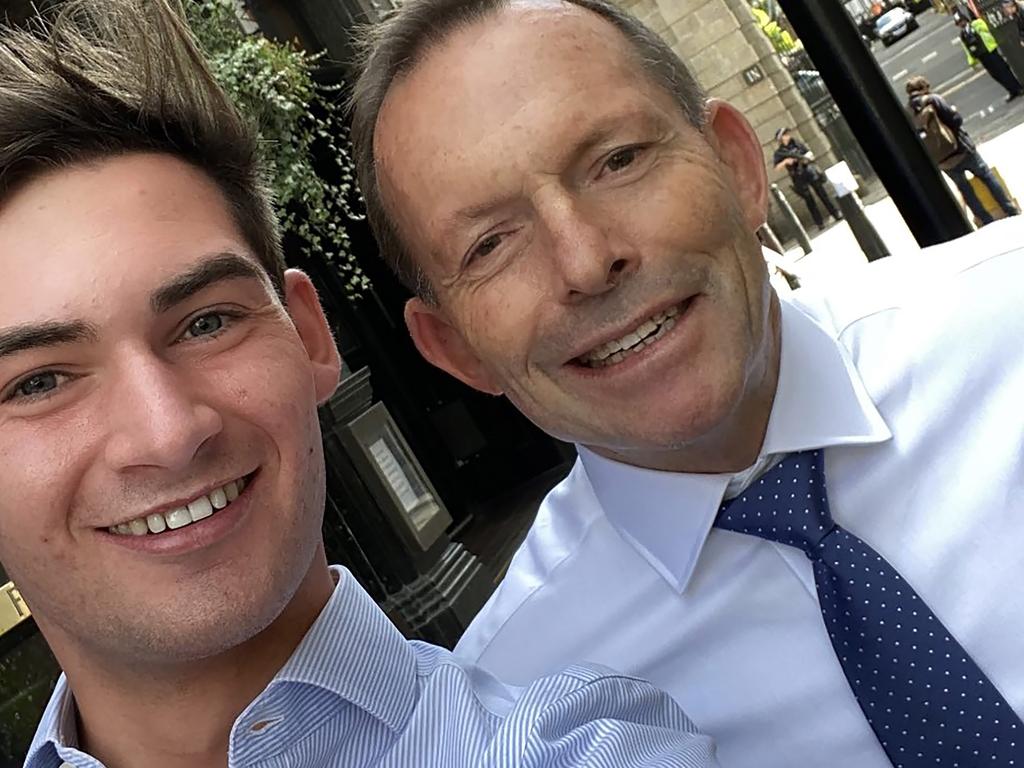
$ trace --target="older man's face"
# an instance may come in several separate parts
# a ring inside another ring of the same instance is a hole
[[[762,151],[745,122],[729,106],[714,104],[707,136],[692,127],[669,95],[650,82],[614,27],[590,12],[558,3],[522,3],[452,35],[392,87],[380,116],[375,146],[383,194],[438,297],[436,307],[414,300],[406,310],[409,327],[424,356],[481,390],[506,394],[532,421],[556,436],[619,452],[655,450],[686,444],[714,432],[742,398],[765,349],[770,288],[755,232],[764,217],[765,186]]]
[[[48,173],[3,200],[0,217],[0,559],[22,591],[58,653],[136,668],[204,658],[253,637],[279,615],[306,575],[319,548],[324,488],[316,401],[329,395],[338,378],[337,357],[308,279],[296,272],[287,274],[287,312],[241,236],[218,189],[202,173],[176,159],[142,153]]]

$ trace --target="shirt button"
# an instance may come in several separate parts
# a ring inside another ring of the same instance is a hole
[[[250,732],[258,734],[263,732],[275,725],[279,722],[279,720],[268,719],[255,722],[250,728]]]

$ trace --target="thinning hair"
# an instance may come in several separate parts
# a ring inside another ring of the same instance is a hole
[[[24,27],[0,26],[0,204],[20,186],[47,172],[137,152],[161,153],[177,157],[205,173],[222,192],[238,228],[280,294],[283,290],[283,258],[280,232],[260,157],[258,132],[240,113],[213,77],[176,0],[71,0],[33,19]]]
[[[366,28],[357,43],[361,73],[354,87],[350,105],[352,112],[352,138],[357,175],[366,204],[368,220],[376,237],[382,258],[405,286],[425,299],[433,300],[433,292],[409,245],[403,242],[398,226],[382,199],[374,152],[375,133],[381,108],[392,85],[411,71],[432,47],[442,44],[454,32],[486,19],[509,5],[511,0],[410,0],[376,25]],[[635,18],[606,0],[563,0],[567,4],[577,6],[597,14],[618,29],[652,81],[671,95],[688,121],[702,130],[706,120],[706,96],[689,69],[665,41]]]

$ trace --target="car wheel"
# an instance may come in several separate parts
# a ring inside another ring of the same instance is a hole
[[[919,23],[915,18],[908,26],[909,31],[915,31],[919,29]]]
[[[892,45],[892,41],[888,39],[883,39],[883,43],[884,47],[888,48]]]

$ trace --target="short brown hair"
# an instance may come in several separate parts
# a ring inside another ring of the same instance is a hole
[[[924,76],[914,76],[907,81],[905,86],[907,93],[911,95],[920,94],[926,94],[930,92],[930,83]]]
[[[370,27],[359,42],[361,73],[354,87],[351,105],[353,115],[352,136],[357,173],[366,204],[368,218],[385,261],[407,288],[426,298],[432,298],[431,289],[401,236],[381,197],[374,158],[374,138],[380,109],[393,82],[409,73],[428,49],[443,42],[451,33],[488,17],[509,4],[509,0],[410,0],[377,25]],[[634,17],[605,0],[564,0],[568,3],[595,13],[611,23],[622,33],[653,81],[673,96],[682,112],[694,127],[703,128],[706,118],[706,96],[689,69],[663,40]]]
[[[19,185],[50,170],[135,152],[155,152],[176,156],[207,174],[221,190],[242,233],[280,294],[283,289],[283,260],[281,238],[271,196],[264,177],[257,131],[239,114],[231,100],[215,81],[175,0],[72,0],[45,16],[34,19],[27,28],[0,27],[0,202]]]

